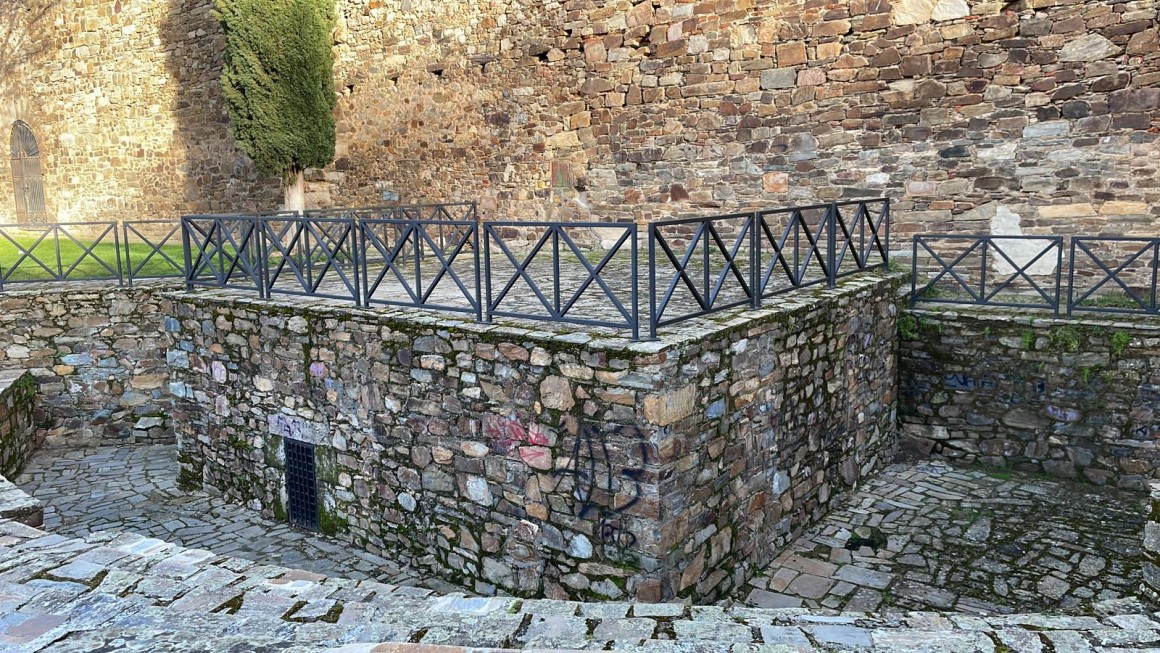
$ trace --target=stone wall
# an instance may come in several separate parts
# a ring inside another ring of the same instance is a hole
[[[43,433],[37,431],[37,406],[36,387],[32,375],[27,372],[12,371],[0,373],[0,478],[15,479],[28,459],[39,447],[43,439]]]
[[[169,295],[170,359],[184,484],[209,486],[282,520],[287,514],[284,439],[315,444],[321,530],[467,585],[477,592],[658,601],[679,596],[710,600],[743,583],[862,477],[880,465],[893,442],[897,278],[864,276],[845,280],[838,288],[788,295],[775,307],[665,333],[661,342],[638,342],[568,331],[556,333],[441,319],[420,320],[402,310],[374,312],[293,302],[258,302],[218,293]]]
[[[1141,586],[1141,596],[1155,606],[1160,604],[1160,481],[1149,481],[1148,486],[1150,496],[1148,501],[1143,546],[1144,551],[1143,580]]]
[[[1006,310],[919,310],[909,311],[901,320],[899,427],[906,442],[917,449],[965,462],[976,462],[1141,489],[1148,479],[1160,477],[1160,327],[1146,320],[1113,319],[1054,319]]]
[[[157,282],[126,289],[104,284],[72,284],[55,288],[7,290],[0,296],[0,368],[32,372],[40,396],[37,420],[48,445],[109,444],[172,441],[173,431],[168,419],[171,411],[161,309],[156,294],[161,289],[172,288],[172,284]]]
[[[411,200],[479,199],[486,218],[580,217],[637,219],[882,194],[894,197],[897,233],[924,231],[1015,233],[1151,233],[1157,224],[1156,152],[1160,114],[1160,59],[1156,1],[1050,0],[856,0],[839,4],[797,0],[604,0],[457,2],[442,0],[341,0],[336,42],[339,140],[336,163],[309,176],[311,205],[379,204],[386,190]],[[42,137],[51,202],[59,219],[170,215],[185,210],[273,207],[277,184],[259,178],[230,142],[217,81],[223,42],[203,0],[144,2],[62,0],[55,15],[33,29],[49,47],[0,83],[3,122],[24,118]],[[11,215],[9,182],[0,177],[0,219]]]

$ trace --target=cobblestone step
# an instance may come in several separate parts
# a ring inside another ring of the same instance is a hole
[[[822,610],[614,603],[588,604],[566,601],[468,597],[363,580],[333,578],[182,547],[140,535],[103,532],[81,539],[46,533],[8,520],[0,523],[0,649],[17,653],[48,651],[341,651],[345,653],[393,653],[401,650],[440,653],[439,646],[503,649],[602,650],[713,653],[751,651],[782,653],[798,651],[1107,651],[1160,647],[1160,621],[1132,599],[1097,603],[1091,616],[1011,615],[988,617],[917,612],[887,616]]]

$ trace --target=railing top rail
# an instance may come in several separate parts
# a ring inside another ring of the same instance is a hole
[[[648,227],[652,228],[690,224],[696,224],[714,221],[735,219],[750,218],[754,216],[756,212],[750,211],[748,212],[743,212],[710,216],[698,217],[680,218],[650,222]]]
[[[834,202],[833,204],[838,207],[862,205],[865,204],[888,203],[888,198],[882,197],[878,198],[872,198]]]
[[[999,235],[977,234],[916,234],[913,238],[917,241],[924,241],[938,239],[963,240],[975,241],[996,240],[1033,240],[1037,241],[1048,240],[1055,242],[1062,242],[1068,237],[1056,235],[1037,235],[1033,234],[1021,235]]]
[[[479,224],[473,220],[436,220],[438,221],[400,218],[374,218],[360,220],[361,223],[367,225],[413,225],[418,224],[442,227],[453,226],[470,227],[474,227]]]
[[[337,224],[350,225],[354,224],[352,220],[348,218],[314,217],[308,216],[281,217],[276,216],[272,217],[264,217],[263,220],[270,222],[299,222],[313,224]]]
[[[1085,242],[1153,242],[1160,240],[1160,235],[1151,237],[1143,236],[1071,236],[1070,239],[1074,242],[1080,241]]]
[[[102,227],[115,226],[121,223],[117,221],[95,221],[91,222],[77,222],[55,223],[48,224],[40,223],[16,223],[0,224],[0,229],[48,230],[60,227],[75,227],[79,226]]]
[[[482,224],[486,227],[523,227],[546,228],[551,227],[574,228],[596,228],[625,229],[636,226],[635,222],[628,221],[608,222],[595,222],[591,221],[577,222],[547,221],[509,221],[487,221]]]

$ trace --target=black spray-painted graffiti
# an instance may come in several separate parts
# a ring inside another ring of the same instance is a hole
[[[570,460],[567,466],[555,472],[558,479],[553,491],[559,490],[567,481],[571,480],[571,490],[568,501],[575,517],[597,521],[600,540],[621,550],[634,546],[638,538],[626,527],[625,513],[641,501],[643,494],[642,483],[648,458],[648,449],[643,432],[638,427],[611,425],[604,427],[590,423],[582,424],[572,448]],[[612,460],[607,440],[609,434],[624,440],[628,449],[622,458],[630,464],[616,465]]]

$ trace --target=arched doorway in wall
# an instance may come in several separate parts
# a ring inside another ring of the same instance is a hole
[[[11,156],[17,221],[21,223],[43,223],[48,221],[45,200],[39,148],[34,134],[27,124],[18,120],[13,126],[11,134]]]

